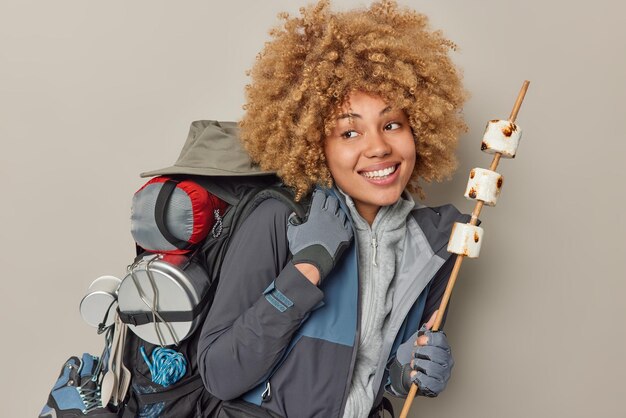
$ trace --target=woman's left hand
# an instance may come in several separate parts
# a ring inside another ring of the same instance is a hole
[[[444,332],[440,331],[431,331],[433,325],[436,317],[437,310],[427,323],[422,326],[418,332],[418,336],[414,344],[415,346],[410,364],[412,370],[410,374],[411,381],[419,386],[418,394],[429,397],[435,397],[444,390],[451,375],[451,370],[454,365],[454,360],[451,353],[451,349]]]

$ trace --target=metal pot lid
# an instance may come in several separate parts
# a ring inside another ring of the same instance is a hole
[[[142,263],[137,266],[123,280],[118,290],[118,303],[120,312],[145,312],[152,316],[152,307],[158,312],[179,311],[191,311],[201,300],[202,294],[205,289],[193,282],[187,274],[173,264],[159,260],[155,260]],[[140,338],[155,345],[170,345],[178,343],[191,334],[197,325],[197,320],[181,322],[152,322],[140,325],[128,324],[129,328]]]

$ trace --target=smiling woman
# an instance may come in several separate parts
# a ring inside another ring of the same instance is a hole
[[[233,412],[245,408],[247,416],[313,417],[318,416],[341,418],[381,417],[390,404],[382,395],[405,396],[412,382],[418,382],[422,396],[436,396],[446,387],[454,361],[445,334],[429,331],[455,259],[444,250],[453,222],[468,219],[450,205],[432,209],[418,205],[407,191],[421,192],[418,180],[442,180],[454,171],[456,139],[465,126],[458,112],[465,98],[458,73],[446,53],[455,45],[428,27],[427,17],[384,0],[367,8],[334,13],[324,0],[303,10],[298,18],[283,14],[284,24],[270,32],[274,39],[265,46],[251,72],[252,82],[247,88],[246,114],[240,124],[244,146],[264,170],[274,170],[299,201],[313,192],[305,221],[294,220],[285,204],[267,201],[260,204],[235,234],[225,258],[214,303],[203,326],[198,349],[198,366],[208,392],[225,401],[217,417],[240,416]]]

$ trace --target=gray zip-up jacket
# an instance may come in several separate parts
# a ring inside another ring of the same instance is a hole
[[[291,263],[286,234],[289,209],[278,201],[266,200],[252,213],[233,237],[224,261],[215,299],[203,326],[198,347],[198,365],[206,387],[214,396],[225,400],[239,398],[267,409],[283,417],[342,417],[353,371],[359,337],[359,292],[357,250],[354,242],[319,288],[311,284]],[[408,214],[403,256],[398,267],[392,308],[381,348],[382,356],[374,377],[374,386],[380,388],[377,401],[391,384],[388,369],[400,344],[406,342],[419,327],[437,308],[452,268],[453,258],[445,249],[454,221],[466,222],[470,216],[460,214],[452,205],[437,208],[416,207]]]

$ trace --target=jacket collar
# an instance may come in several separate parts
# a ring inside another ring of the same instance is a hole
[[[407,216],[415,206],[415,202],[412,196],[405,190],[398,201],[391,205],[381,207],[377,214],[371,227],[368,223],[358,212],[352,198],[335,184],[332,189],[333,193],[343,203],[342,207],[351,218],[354,227],[359,230],[365,230],[370,229],[374,231],[385,221],[385,229],[389,230],[397,228],[404,224]]]

